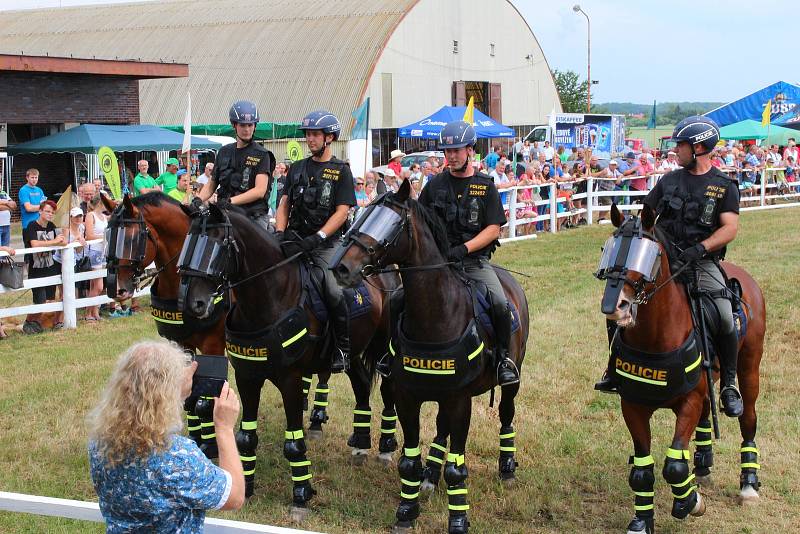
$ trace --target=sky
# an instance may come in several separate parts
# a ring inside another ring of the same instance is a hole
[[[571,70],[586,78],[587,21],[583,14],[573,12],[572,6],[578,1],[591,20],[592,78],[600,82],[592,87],[593,102],[705,101],[726,102],[738,99],[779,80],[800,84],[800,55],[796,50],[797,11],[788,0],[709,0],[702,2],[687,0],[664,2],[651,0],[512,0],[530,25],[552,69]],[[111,3],[131,0],[0,0],[0,10]]]

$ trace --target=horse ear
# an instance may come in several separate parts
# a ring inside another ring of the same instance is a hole
[[[130,196],[127,194],[125,194],[122,201],[126,213],[133,214],[134,210],[134,206],[132,204]],[[111,199],[101,194],[101,198],[103,203],[108,210],[108,211],[113,212],[116,207]]]
[[[395,195],[395,200],[401,202],[405,202],[409,198],[410,192],[410,182],[408,179],[404,179],[402,182],[400,187],[398,191]]]
[[[216,220],[221,220],[225,219],[220,208],[216,203],[208,203],[208,207],[210,215]]]
[[[612,224],[616,227],[619,228],[624,220],[624,216],[617,207],[616,203],[612,203],[611,210],[610,212]]]
[[[651,207],[646,204],[644,204],[640,215],[642,223],[642,227],[649,232],[654,227],[655,223],[656,216],[654,212]]]

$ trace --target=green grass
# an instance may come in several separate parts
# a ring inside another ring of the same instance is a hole
[[[515,489],[505,490],[496,480],[498,416],[485,397],[474,399],[472,426],[467,452],[471,532],[520,533],[623,532],[632,514],[633,499],[627,481],[632,446],[615,398],[591,390],[605,363],[604,321],[598,309],[602,284],[591,277],[609,226],[577,229],[501,247],[496,257],[499,263],[533,275],[523,280],[531,308],[531,333],[516,414],[519,480]],[[768,332],[763,362],[757,442],[761,450],[761,503],[744,509],[737,504],[739,429],[734,421],[721,417],[722,439],[716,445],[714,475],[717,486],[704,492],[709,509],[704,517],[679,522],[670,518],[670,491],[658,473],[656,487],[656,519],[659,533],[736,533],[795,532],[800,521],[800,420],[796,412],[800,303],[800,210],[789,209],[743,214],[739,240],[730,248],[729,259],[748,269],[762,285],[768,305]],[[29,337],[15,333],[0,346],[0,490],[86,500],[95,499],[88,475],[83,419],[109,374],[116,355],[135,339],[156,336],[153,322],[144,314],[131,318],[105,321],[99,325]],[[395,468],[382,468],[373,460],[360,467],[349,466],[345,441],[350,431],[352,394],[344,376],[332,378],[330,416],[323,442],[308,442],[315,486],[318,492],[305,528],[332,533],[385,532],[393,522],[400,484]],[[285,423],[278,394],[269,385],[264,391],[259,422],[260,443],[257,470],[257,494],[239,513],[223,513],[221,517],[288,526],[289,471],[281,451]],[[0,532],[101,532],[102,525],[53,520],[19,514],[0,513]],[[422,507],[417,533],[442,532],[446,524],[446,497],[438,493]],[[653,452],[659,473],[673,431],[674,416],[664,410],[653,418]],[[427,446],[433,435],[433,405],[423,407],[423,443]],[[371,404],[376,417],[381,405],[377,394]],[[374,416],[373,437],[377,448],[378,420]]]

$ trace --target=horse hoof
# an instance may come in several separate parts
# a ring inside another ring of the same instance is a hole
[[[436,489],[436,485],[427,480],[423,480],[420,486],[420,499],[426,499],[430,498]]]
[[[696,476],[695,480],[699,486],[705,488],[709,488],[713,487],[713,480],[711,475]]]
[[[410,534],[413,529],[413,523],[405,521],[399,521],[392,527],[392,534]]]
[[[703,516],[706,511],[706,506],[705,501],[702,497],[701,494],[697,493],[697,502],[693,510],[689,514],[696,517]]]
[[[361,449],[353,448],[351,451],[351,463],[354,465],[359,466],[363,465],[366,461],[368,457],[369,451],[368,449]]]
[[[309,513],[309,509],[306,507],[295,506],[291,506],[290,511],[290,520],[294,523],[303,523],[306,519]]]
[[[757,503],[760,499],[758,492],[750,485],[745,485],[740,492],[738,500],[740,505],[753,505]]]
[[[323,432],[324,431],[320,430],[309,429],[307,432],[307,436],[309,440],[321,440],[323,436]]]
[[[385,467],[389,467],[393,465],[394,461],[393,454],[389,452],[384,453],[380,453],[377,457],[378,462]]]

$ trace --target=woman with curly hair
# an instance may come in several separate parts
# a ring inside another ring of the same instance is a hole
[[[91,476],[99,501],[100,509],[107,523],[107,532],[202,532],[206,509],[237,510],[244,503],[244,478],[234,436],[234,428],[239,412],[239,400],[226,381],[219,398],[215,398],[214,419],[219,456],[219,468],[207,459],[192,440],[179,434],[183,425],[183,402],[190,393],[197,364],[174,344],[160,341],[146,341],[135,344],[122,354],[99,402],[89,416],[90,435],[89,452]]]

